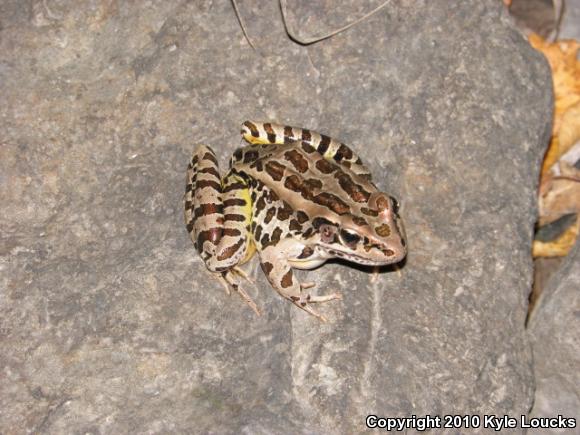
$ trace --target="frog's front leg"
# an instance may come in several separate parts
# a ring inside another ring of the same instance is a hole
[[[325,302],[343,298],[339,293],[334,293],[327,295],[315,296],[303,291],[314,286],[312,283],[302,284],[295,278],[289,259],[297,257],[304,247],[291,238],[287,238],[274,245],[263,248],[260,252],[261,266],[271,285],[285,298],[291,301],[297,306],[326,323],[327,319],[316,311],[309,305],[310,303]]]

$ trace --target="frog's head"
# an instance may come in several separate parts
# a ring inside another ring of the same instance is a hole
[[[379,266],[400,262],[407,254],[405,229],[398,213],[398,203],[396,199],[379,192],[374,192],[370,197],[366,205],[362,207],[357,215],[347,214],[334,221],[323,218],[314,219],[313,225],[319,235],[318,247],[329,258],[341,258],[361,264]]]

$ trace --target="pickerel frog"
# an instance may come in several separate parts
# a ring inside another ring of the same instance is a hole
[[[324,321],[324,317],[309,305],[341,298],[340,294],[312,295],[306,290],[315,284],[298,282],[292,269],[312,269],[332,258],[341,258],[358,264],[379,266],[400,262],[406,256],[406,239],[396,200],[377,189],[361,159],[346,145],[327,136],[310,130],[274,124],[245,121],[240,134],[250,144],[237,150],[232,157],[229,172],[221,177],[215,153],[204,144],[197,148],[188,167],[185,200],[185,218],[187,229],[197,250],[207,267],[228,290],[234,289],[256,313],[260,314],[257,306],[241,285],[241,278],[249,279],[240,267],[258,252],[262,269],[271,285],[284,297],[302,309]]]

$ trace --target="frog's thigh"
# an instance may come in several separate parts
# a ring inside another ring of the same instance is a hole
[[[223,210],[223,223],[222,236],[216,247],[214,255],[207,259],[206,264],[209,269],[215,271],[223,271],[243,262],[253,254],[253,244],[249,239],[249,233],[251,218],[251,201],[248,188],[244,180],[235,174],[230,173],[224,177],[221,199]]]

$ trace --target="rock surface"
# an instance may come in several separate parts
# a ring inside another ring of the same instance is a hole
[[[0,428],[7,433],[361,433],[366,415],[399,416],[453,413],[515,415],[529,411],[533,397],[532,359],[524,327],[531,276],[530,246],[535,215],[535,189],[539,165],[550,129],[549,68],[512,26],[498,0],[395,1],[363,23],[317,45],[299,46],[286,36],[277,1],[237,1],[257,52],[248,48],[230,2],[184,1],[145,2],[48,0],[38,1],[6,0],[0,6],[0,170],[3,207],[0,215],[2,267],[0,302]],[[369,271],[336,262],[300,276],[316,280],[318,291],[340,288],[345,300],[320,308],[332,321],[323,325],[274,294],[254,260],[247,269],[259,284],[252,294],[265,313],[259,318],[234,295],[230,297],[207,274],[185,231],[181,203],[186,165],[195,142],[212,145],[224,167],[239,142],[239,124],[246,119],[270,120],[317,129],[352,144],[369,166],[379,186],[401,200],[411,251],[400,273],[384,271],[374,283]],[[315,35],[366,12],[356,5],[342,11],[332,2],[289,2],[289,23]]]
[[[560,27],[559,38],[562,39],[573,39],[580,40],[580,0],[566,0],[565,7]]]
[[[535,401],[530,417],[553,417],[559,414],[574,418],[580,423],[580,255],[580,246],[578,242],[566,259],[564,264],[551,279],[538,302],[530,319],[529,326],[534,359],[534,369],[536,385]]]

